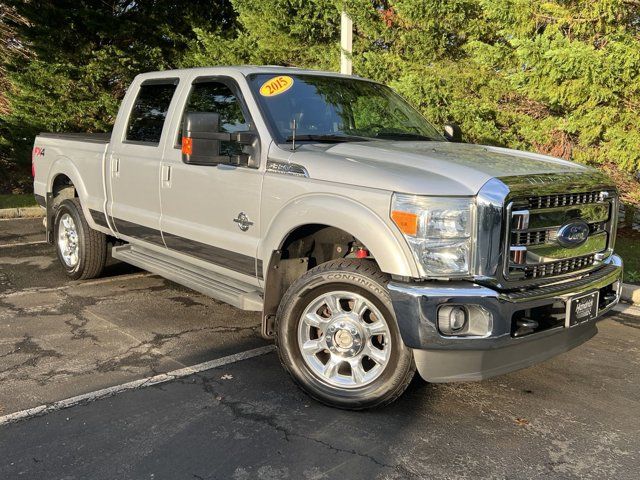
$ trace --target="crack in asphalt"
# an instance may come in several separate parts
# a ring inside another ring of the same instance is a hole
[[[73,318],[75,319],[66,320],[64,323],[69,326],[71,330],[72,340],[79,340],[88,339],[92,340],[95,344],[99,344],[100,342],[97,336],[93,334],[88,332],[86,328],[85,328],[89,321],[89,319],[85,317]]]
[[[254,411],[246,411],[255,407],[249,402],[227,400],[224,395],[214,389],[214,385],[221,386],[221,383],[212,378],[207,377],[201,374],[196,374],[193,376],[200,379],[203,390],[207,393],[212,395],[219,405],[227,408],[235,419],[246,420],[268,426],[281,434],[286,442],[290,443],[293,438],[299,438],[310,441],[330,450],[337,453],[346,454],[359,457],[369,461],[380,467],[391,469],[405,476],[405,478],[418,478],[420,476],[408,470],[405,466],[389,464],[379,460],[372,455],[365,453],[359,452],[354,449],[348,449],[336,446],[328,442],[288,429],[277,423],[277,420],[264,414]],[[186,384],[185,381],[180,381],[176,380],[176,383]]]
[[[14,343],[12,350],[4,354],[0,355],[0,358],[6,358],[15,355],[29,355],[29,357],[24,361],[16,365],[0,370],[0,375],[21,367],[36,367],[40,362],[46,358],[59,358],[63,356],[60,353],[52,349],[45,349],[33,340],[31,336],[26,335],[18,342]]]
[[[245,331],[257,332],[258,326],[213,326],[198,328],[188,329],[173,333],[164,333],[152,332],[154,336],[151,340],[142,341],[138,344],[130,347],[122,353],[103,361],[96,363],[96,371],[102,372],[125,371],[127,367],[132,367],[147,366],[153,369],[157,364],[157,360],[163,357],[167,357],[177,361],[171,357],[161,352],[153,350],[159,349],[169,342],[188,334],[205,332],[228,333],[235,333]]]

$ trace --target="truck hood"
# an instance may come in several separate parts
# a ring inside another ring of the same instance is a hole
[[[310,144],[300,146],[289,158],[290,162],[304,166],[309,173],[310,178],[353,185],[407,193],[437,195],[475,195],[486,182],[494,177],[501,178],[537,174],[583,172],[591,169],[575,163],[538,154],[490,146],[444,142],[420,141],[375,141],[347,142],[332,145]]]

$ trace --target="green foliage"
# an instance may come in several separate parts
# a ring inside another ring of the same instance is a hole
[[[37,206],[37,204],[33,195],[31,194],[0,194],[0,209],[27,207]]]
[[[452,121],[460,124],[468,141],[533,150],[617,171],[636,172],[640,166],[640,3],[636,0],[371,0],[200,0],[191,2],[160,0],[145,2],[121,1],[8,1],[32,26],[13,25],[19,36],[37,57],[31,62],[14,61],[10,69],[12,114],[3,118],[5,126],[0,128],[0,142],[13,149],[12,155],[28,154],[30,139],[36,130],[107,130],[128,82],[137,72],[166,68],[229,64],[273,64],[339,70],[340,11],[345,8],[354,20],[354,73],[392,85],[437,125]],[[637,183],[626,183],[632,190],[626,198],[640,201]]]
[[[469,141],[535,150],[593,165],[612,164],[631,172],[640,168],[640,6],[636,0],[558,0],[548,1],[510,0],[400,0],[390,1],[352,0],[344,1],[232,0],[238,15],[239,30],[231,36],[204,30],[198,31],[198,41],[182,61],[185,66],[232,63],[279,64],[338,70],[339,64],[339,15],[344,5],[354,21],[354,73],[389,84],[406,97],[437,125],[452,121],[459,123]]]
[[[41,131],[109,131],[118,109],[120,101],[133,77],[142,72],[176,67],[179,60],[196,38],[194,28],[208,28],[214,23],[220,32],[234,27],[235,14],[227,0],[194,0],[187,2],[172,0],[134,1],[126,0],[7,0],[0,11],[0,32],[10,32],[9,44],[19,47],[2,50],[0,70],[6,74],[8,106],[3,112],[0,108],[0,191],[27,190],[31,147],[35,135]],[[1,15],[6,9],[11,15]]]
[[[634,231],[629,228],[624,229],[619,229],[615,248],[616,252],[624,259],[624,281],[630,283],[636,283],[640,284],[640,233]]]
[[[232,35],[218,28],[209,30],[196,29],[198,40],[182,62],[182,66],[250,64],[262,64],[296,66],[323,69],[334,69],[339,63],[340,52],[336,45],[336,39],[339,39],[340,15],[339,2],[330,0],[269,0],[230,0],[238,15],[237,20],[239,27]]]

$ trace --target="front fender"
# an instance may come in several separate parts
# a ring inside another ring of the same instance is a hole
[[[265,276],[268,268],[266,264],[273,251],[279,249],[288,235],[297,228],[309,224],[320,224],[338,228],[352,235],[362,242],[376,260],[381,270],[386,273],[395,275],[415,278],[419,276],[414,260],[405,241],[377,214],[365,205],[343,196],[328,194],[312,194],[295,198],[280,209],[269,225],[258,248],[258,258],[264,259],[263,272]]]

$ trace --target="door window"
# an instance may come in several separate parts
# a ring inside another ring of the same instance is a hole
[[[172,83],[170,84],[153,84],[141,86],[131,112],[126,134],[126,141],[159,144],[163,128],[171,100],[176,89],[176,85]]]
[[[193,85],[186,107],[184,112],[207,113],[217,113],[219,116],[219,132],[233,133],[250,130],[249,124],[246,120],[240,101],[229,86],[221,82],[212,81],[208,82],[197,83]],[[222,141],[220,147],[220,155],[225,156],[237,155],[241,153],[242,149],[241,145],[236,142],[232,142]],[[182,126],[181,121],[178,143],[180,143]]]

